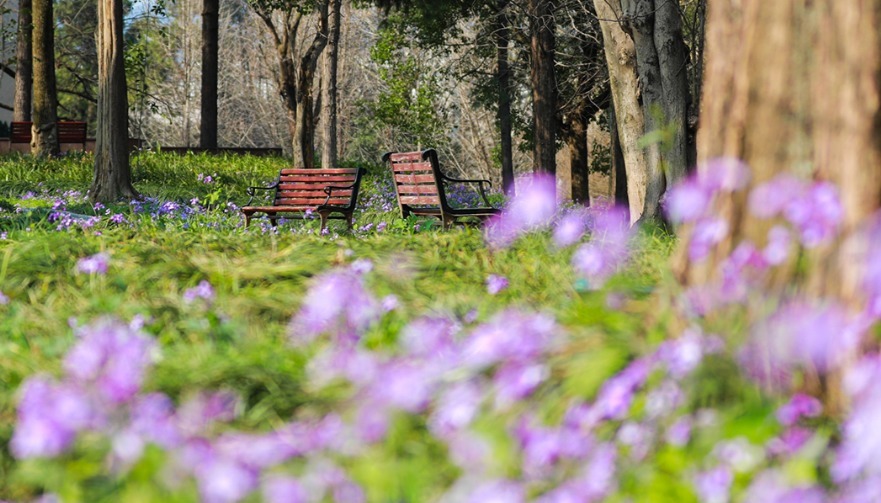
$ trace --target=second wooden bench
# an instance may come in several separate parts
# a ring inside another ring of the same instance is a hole
[[[258,213],[265,213],[274,227],[279,218],[309,218],[313,213],[318,214],[321,220],[321,230],[324,231],[328,219],[345,219],[350,230],[353,224],[353,215],[356,205],[361,179],[364,172],[364,168],[341,168],[319,169],[286,168],[281,170],[277,182],[265,187],[249,187],[247,191],[251,198],[242,209],[245,219],[245,225],[248,226],[253,216]],[[259,206],[251,205],[257,190],[274,190],[273,202],[269,205]]]

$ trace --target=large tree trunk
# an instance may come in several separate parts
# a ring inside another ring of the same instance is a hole
[[[128,114],[127,91],[124,60],[123,25],[123,13],[122,0],[98,0],[98,95],[96,145],[93,183],[89,191],[89,198],[94,201],[112,201],[124,198],[134,198],[138,195],[132,186],[129,161],[128,140]]]
[[[18,8],[18,29],[17,34],[16,57],[15,91],[13,121],[31,121],[33,76],[32,45],[32,0],[20,0]]]
[[[529,10],[531,41],[531,70],[534,147],[533,153],[534,171],[555,174],[556,170],[555,158],[556,152],[555,138],[556,130],[556,87],[554,67],[555,61],[555,47],[553,3],[549,0],[529,0]]]
[[[608,112],[610,133],[610,158],[611,164],[610,175],[614,180],[614,202],[616,206],[629,209],[628,188],[627,175],[622,147],[618,133],[618,128],[613,104],[610,108]]]
[[[627,22],[627,28],[634,42],[646,133],[657,132],[662,133],[647,144],[647,179],[646,196],[642,218],[660,218],[660,201],[666,188],[683,179],[687,172],[687,140],[686,117],[688,94],[686,67],[686,48],[684,43],[678,6],[669,0],[621,0],[622,10]]]
[[[34,73],[33,90],[33,118],[31,150],[33,155],[42,156],[58,155],[59,147],[57,135],[57,97],[54,56],[54,21],[52,0],[35,0],[33,4],[33,69]]]
[[[217,147],[218,113],[218,63],[219,35],[218,31],[219,15],[219,0],[203,0],[202,21],[202,54],[201,77],[200,148],[213,149]]]
[[[322,139],[322,148],[321,163],[322,167],[329,168],[337,167],[339,163],[338,154],[337,132],[338,120],[338,89],[337,84],[338,76],[339,46],[341,27],[341,16],[342,0],[329,0],[329,38],[324,52],[322,64],[322,111],[321,115]]]
[[[636,55],[633,40],[623,31],[621,23],[617,21],[622,15],[618,2],[603,0],[593,0],[602,31],[604,49],[608,68],[618,134],[623,155],[626,174],[630,221],[635,222],[641,217],[645,204],[647,184],[647,162],[644,149],[639,146],[639,141],[645,131],[644,115],[639,100],[639,91],[636,67]]]
[[[858,2],[823,0],[807,3],[795,0],[743,0],[738,2],[722,1],[711,3],[707,28],[707,63],[698,149],[700,161],[723,156],[743,159],[752,169],[751,187],[784,172],[834,182],[840,189],[845,213],[842,231],[847,237],[881,205],[881,16],[881,0]],[[721,261],[744,239],[763,246],[769,224],[750,215],[743,194],[721,195],[716,205],[730,227],[727,238],[706,259],[696,263],[687,260],[687,229],[683,230],[683,246],[678,255],[677,275],[684,284],[704,284],[718,279]],[[814,294],[857,299],[862,261],[853,258],[843,244],[851,241],[841,239],[811,251],[803,279]],[[786,277],[772,277],[769,290],[791,288],[795,271],[790,268]]]
[[[510,33],[510,21],[507,15],[506,10],[509,0],[498,0],[497,7],[497,24],[494,34],[496,44],[498,93],[499,93],[498,102],[497,117],[500,136],[500,154],[502,181],[503,190],[509,197],[515,195],[513,160],[512,137],[513,124],[511,110],[511,93],[509,55]]]

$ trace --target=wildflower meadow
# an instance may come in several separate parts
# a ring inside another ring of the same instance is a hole
[[[135,186],[144,198],[112,205],[91,204],[84,195],[92,169],[88,156],[42,161],[16,157],[0,161],[0,500],[12,502],[447,502],[451,503],[700,502],[881,502],[881,440],[872,424],[881,418],[881,395],[872,384],[881,376],[881,358],[862,349],[875,335],[881,295],[881,266],[871,254],[859,255],[870,272],[861,280],[867,301],[857,311],[842,299],[814,297],[794,285],[782,296],[765,293],[762,280],[786,264],[810,259],[806,252],[838,237],[844,212],[834,186],[789,176],[776,177],[752,190],[749,211],[769,223],[767,245],[739,242],[710,283],[682,286],[674,279],[670,261],[679,252],[696,264],[708,258],[729,233],[713,202],[716,194],[744,192],[750,172],[739,162],[722,159],[671,191],[665,205],[672,227],[691,226],[690,242],[679,243],[670,229],[631,225],[623,210],[607,206],[578,207],[555,200],[552,181],[539,176],[521,180],[515,198],[492,197],[506,211],[484,227],[444,229],[434,220],[401,219],[386,167],[369,165],[352,232],[336,221],[321,235],[317,219],[242,225],[246,186],[271,183],[285,159],[140,153],[132,159]],[[814,384],[840,388],[846,407],[832,408]],[[860,233],[870,245],[881,239],[879,220]],[[451,197],[466,204],[475,194],[457,191]]]

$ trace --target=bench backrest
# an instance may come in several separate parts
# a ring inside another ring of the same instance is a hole
[[[401,209],[404,214],[404,206],[416,208],[438,208],[445,209],[447,205],[436,152],[433,148],[425,151],[394,153],[389,153],[386,158],[392,169],[397,197]]]
[[[56,122],[58,141],[60,143],[85,143],[87,134],[87,122],[69,121]],[[24,121],[19,121],[11,123],[11,130],[10,143],[25,143],[30,144],[32,138],[31,134],[32,122]]]
[[[31,132],[32,122],[11,122],[11,130],[10,143],[25,143],[30,144],[31,140]]]
[[[354,205],[356,201],[363,172],[363,168],[338,168],[318,169],[284,168],[280,173],[274,202],[275,206],[313,207],[325,204],[339,206],[350,207]],[[355,184],[351,189],[333,189],[332,196],[328,201],[325,186],[345,186]]]

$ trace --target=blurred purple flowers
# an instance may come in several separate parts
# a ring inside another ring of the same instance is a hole
[[[215,297],[215,291],[211,284],[206,280],[201,280],[197,286],[186,290],[183,295],[183,299],[185,303],[190,304],[194,302],[198,299],[203,299],[209,306],[213,301]]]
[[[507,279],[503,276],[498,275],[494,274],[490,274],[486,280],[487,292],[491,295],[495,295],[508,287],[509,283]]]
[[[102,275],[107,273],[109,265],[109,254],[102,252],[91,256],[78,260],[76,267],[78,272],[86,274],[97,274]]]

